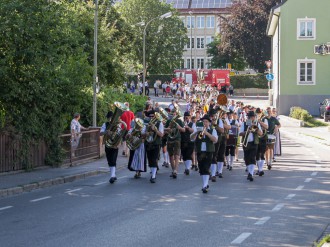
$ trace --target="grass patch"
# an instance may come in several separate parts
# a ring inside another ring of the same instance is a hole
[[[330,243],[330,234],[326,236],[316,245],[316,247],[320,247],[325,243]]]
[[[322,122],[316,119],[314,119],[312,115],[306,110],[300,107],[296,106],[290,108],[290,114],[289,116],[296,119],[304,121],[304,127],[317,127],[328,126],[328,124]]]
[[[304,122],[304,127],[321,127],[328,126],[328,124],[313,118],[311,119],[310,119]]]

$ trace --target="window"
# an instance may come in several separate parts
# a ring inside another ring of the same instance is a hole
[[[184,26],[186,26],[185,19],[184,17],[180,17],[181,21],[182,21]]]
[[[196,19],[197,23],[196,24],[197,28],[205,28],[205,23],[204,16],[197,16],[197,21]]]
[[[206,46],[212,42],[213,42],[214,38],[213,36],[207,36],[206,39],[206,43],[205,44]]]
[[[187,49],[193,49],[194,47],[194,38],[189,38],[191,37],[188,38]]]
[[[206,19],[206,27],[209,28],[214,28],[215,26],[215,16],[207,16]]]
[[[187,28],[194,28],[195,26],[195,17],[193,16],[187,16],[187,24],[186,22]]]
[[[212,58],[207,58],[206,61],[205,67],[206,69],[211,68],[211,62]]]
[[[197,68],[200,69],[204,69],[204,59],[202,58],[197,58]]]
[[[191,61],[191,69],[194,69],[195,67],[195,60],[193,58]]]
[[[304,19],[298,19],[297,22],[297,39],[300,40],[315,40],[316,38],[316,19],[306,18]]]
[[[314,59],[305,59],[303,60],[297,60],[297,84],[300,85],[315,85],[316,81],[315,82],[315,78],[316,68],[315,70],[316,64],[316,60]]]
[[[204,37],[198,37],[196,38],[197,40],[197,48],[199,49],[203,49],[204,47]]]
[[[190,69],[190,59],[187,59],[186,62],[186,68],[189,69]]]

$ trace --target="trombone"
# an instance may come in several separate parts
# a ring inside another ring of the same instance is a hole
[[[254,133],[258,131],[258,127],[257,123],[259,122],[255,121],[250,124],[252,125],[249,125],[247,129],[243,138],[243,147],[247,147],[248,143],[248,137],[250,133]]]

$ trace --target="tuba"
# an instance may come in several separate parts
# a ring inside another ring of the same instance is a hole
[[[257,120],[260,121],[258,120],[262,121],[262,119],[268,116],[268,115],[267,111],[263,110],[259,112],[257,112]],[[258,136],[262,138],[265,137],[267,133],[267,129],[262,128],[263,134],[260,136]]]
[[[113,116],[107,129],[107,131],[110,131],[111,133],[106,135],[105,145],[109,148],[114,148],[118,146],[119,145],[122,138],[125,134],[127,129],[127,127],[126,123],[120,120],[120,116],[121,116],[123,112],[127,110],[127,107],[122,103],[118,102],[114,102],[115,110]],[[120,124],[123,124],[124,128],[121,128]]]
[[[158,122],[156,121],[162,121],[162,117],[160,113],[157,112],[156,111],[154,116],[150,121],[147,126],[147,130],[146,132],[150,133],[147,136],[146,141],[149,143],[151,143],[155,141],[157,137],[157,135],[156,130],[152,130],[152,125],[154,125]]]
[[[142,119],[138,118],[135,119],[135,124],[134,128],[130,134],[128,136],[126,140],[127,147],[131,150],[135,150],[136,149],[141,145],[142,141],[141,132],[143,128],[144,124]]]
[[[159,112],[163,120],[164,125],[165,124],[169,117],[168,115],[168,111],[167,113],[162,107],[159,107]]]

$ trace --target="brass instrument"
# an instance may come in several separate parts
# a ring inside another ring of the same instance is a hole
[[[110,148],[114,148],[118,146],[119,145],[122,138],[126,132],[127,128],[127,127],[126,123],[121,120],[120,119],[121,114],[128,109],[127,108],[123,103],[118,102],[114,102],[115,110],[110,122],[109,126],[106,131],[111,133],[110,134],[106,134],[105,139],[106,137],[105,143],[106,147]],[[121,128],[120,124],[122,124],[125,128]]]
[[[165,124],[169,117],[168,115],[168,111],[167,113],[162,107],[159,107],[159,112],[163,120],[163,124]]]
[[[162,121],[162,117],[160,113],[156,112],[153,118],[150,121],[147,126],[147,128],[146,132],[150,134],[147,135],[146,141],[149,143],[151,143],[155,141],[157,137],[157,128],[155,125],[155,130],[152,130],[152,126],[154,126],[157,122],[158,121]]]
[[[198,138],[201,139],[202,139],[205,134],[206,130],[206,127],[203,127],[203,130],[199,133]]]
[[[138,148],[141,144],[142,143],[141,132],[143,128],[144,124],[142,119],[138,118],[135,119],[135,124],[134,128],[130,134],[128,136],[126,140],[127,147],[131,150],[134,150]]]
[[[264,110],[260,112],[257,112],[257,118],[258,122],[260,120],[261,122],[263,118],[268,116],[268,115],[267,111]],[[266,136],[267,132],[267,129],[262,128],[263,134],[260,136],[258,137],[262,137],[261,138]]]
[[[259,122],[255,121],[252,123],[251,123],[250,127],[249,125],[245,133],[243,140],[243,147],[247,147],[248,143],[248,137],[250,133],[254,133],[258,131],[258,127],[257,123]]]
[[[171,139],[175,139],[175,137],[177,137],[179,133],[179,128],[178,130],[176,120],[180,118],[181,117],[183,117],[182,113],[179,110],[179,108],[175,108],[176,110],[176,115],[172,118],[170,123],[169,124],[169,128],[171,128],[171,130],[169,134],[168,135],[169,138]]]

